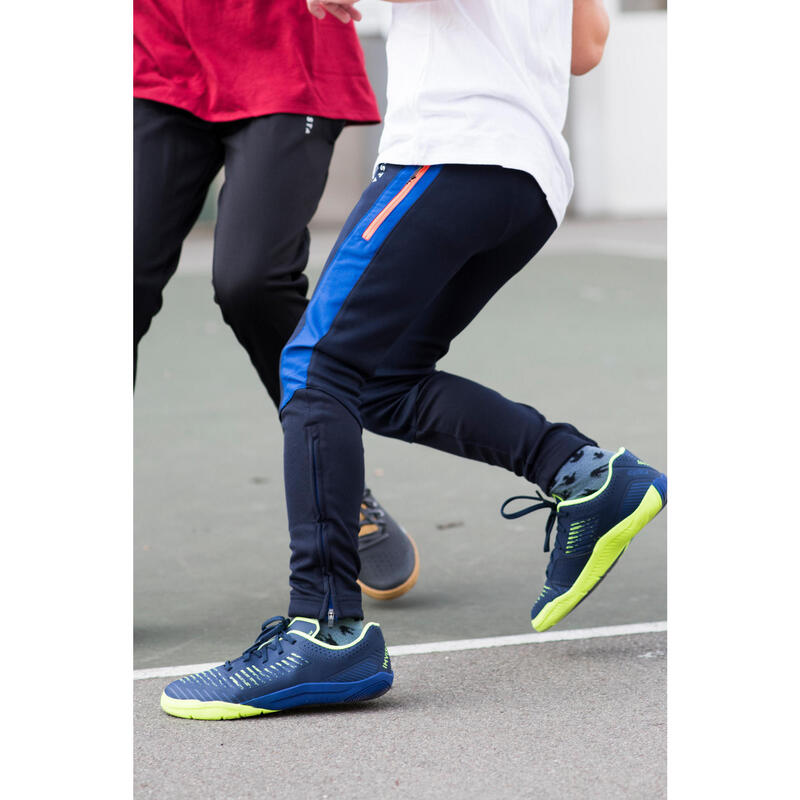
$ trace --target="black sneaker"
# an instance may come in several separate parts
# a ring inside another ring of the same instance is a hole
[[[358,582],[363,592],[374,599],[388,600],[396,598],[408,592],[416,583],[419,572],[419,555],[415,542],[380,505],[373,496],[369,489],[365,488],[360,511],[360,526],[358,547],[361,564],[361,570]]]

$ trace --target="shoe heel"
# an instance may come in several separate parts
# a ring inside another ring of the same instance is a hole
[[[662,473],[654,480],[652,485],[655,487],[662,499],[662,507],[667,504],[667,479],[666,475]]]
[[[388,692],[392,685],[393,681],[393,673],[387,672],[380,672],[366,681],[361,681],[362,685],[355,691],[348,696],[345,702],[357,702],[376,698],[381,696]]]

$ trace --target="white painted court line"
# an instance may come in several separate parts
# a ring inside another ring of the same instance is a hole
[[[388,647],[390,656],[394,656],[468,650],[522,644],[538,644],[542,643],[657,632],[667,631],[667,621],[655,622],[569,630],[555,632],[535,633],[486,638],[436,642]]]
[[[387,648],[391,657],[397,656],[459,651],[523,644],[540,644],[554,642],[659,632],[667,631],[667,621],[653,622],[539,633],[524,634],[485,638],[435,642],[396,646]],[[175,677],[203,671],[219,665],[222,660],[210,663],[134,670],[133,679],[138,680],[160,677]]]

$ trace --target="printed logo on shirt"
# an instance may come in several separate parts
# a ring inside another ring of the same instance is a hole
[[[314,116],[306,116],[305,127],[305,134],[307,135],[311,133],[313,127],[314,121]]]
[[[386,168],[386,164],[382,163],[377,166],[375,174],[373,177],[371,182],[375,182],[382,177],[384,173]]]

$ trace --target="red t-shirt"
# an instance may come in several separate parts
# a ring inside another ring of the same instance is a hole
[[[324,117],[364,123],[381,121],[375,98],[366,74],[363,55],[353,23],[345,25],[329,15],[319,21],[308,12],[305,0],[134,0],[134,96],[180,107],[207,121],[225,121],[275,113],[290,113]]]

